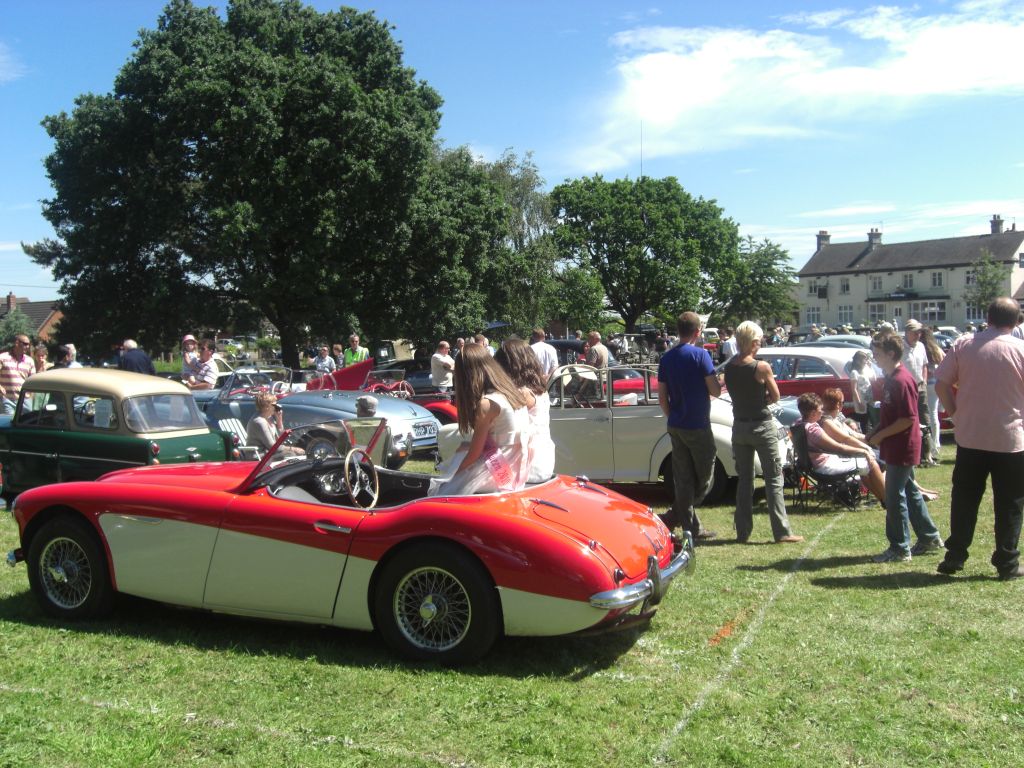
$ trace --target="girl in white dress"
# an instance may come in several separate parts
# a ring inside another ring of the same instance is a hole
[[[441,469],[443,477],[436,490],[437,495],[464,495],[519,490],[525,486],[529,469],[528,443],[531,430],[528,408],[534,404],[535,398],[517,387],[482,345],[467,345],[456,360],[454,379],[459,419],[459,432],[470,438]],[[436,492],[432,481],[431,496]]]
[[[523,339],[513,338],[504,342],[494,358],[518,387],[534,396],[535,404],[528,408],[531,422],[531,433],[529,441],[530,468],[528,482],[533,483],[545,481],[553,475],[555,463],[555,447],[550,434],[550,402],[545,379],[537,354]]]

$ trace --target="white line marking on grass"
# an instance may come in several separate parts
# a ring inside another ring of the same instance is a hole
[[[703,708],[711,696],[718,692],[739,664],[741,654],[751,644],[764,621],[768,611],[824,535],[846,515],[844,511],[826,525],[808,544],[769,597],[760,608],[743,636],[733,649],[728,660],[715,676],[708,681],[690,706],[662,742],[652,762],[657,765],[669,763],[668,752],[674,741],[686,728],[691,721]]]
[[[472,768],[477,765],[467,759],[405,750],[400,747],[384,747],[374,744],[358,743],[348,736],[326,735],[288,731],[257,724],[241,725],[235,721],[200,716],[197,712],[188,712],[179,718],[186,727],[204,727],[209,729],[240,730],[246,729],[278,738],[288,738],[298,742],[316,745],[336,745],[345,749],[372,753],[398,760],[416,760],[434,763],[447,768]],[[165,714],[156,704],[136,705],[125,699],[117,701],[107,701],[92,699],[86,696],[68,697],[38,688],[23,687],[0,682],[0,693],[28,696],[36,696],[64,702],[73,700],[98,709],[125,710],[141,716]]]

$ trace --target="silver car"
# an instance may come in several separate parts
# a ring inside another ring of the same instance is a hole
[[[356,417],[356,400],[367,393],[360,391],[320,390],[292,392],[289,382],[262,372],[236,372],[220,389],[216,396],[200,403],[212,428],[227,429],[234,419],[236,430],[238,424],[245,425],[256,413],[254,398],[256,393],[262,389],[270,389],[278,394],[283,413],[284,425],[289,428],[330,421],[343,420]],[[436,449],[439,423],[426,409],[407,400],[388,396],[378,396],[377,416],[385,417],[391,433],[391,444],[388,450],[386,462],[388,468],[397,469],[411,456],[432,456]]]

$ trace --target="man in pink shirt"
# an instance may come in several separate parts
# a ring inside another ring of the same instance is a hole
[[[990,560],[1003,580],[1023,577],[1018,548],[1024,506],[1024,342],[1012,335],[1020,309],[1018,302],[1008,297],[1001,297],[992,302],[987,311],[988,328],[965,340],[958,340],[939,366],[937,372],[936,392],[946,412],[954,420],[957,451],[952,481],[950,534],[946,541],[946,559],[937,567],[940,573],[951,575],[963,569],[975,530],[979,506],[985,490],[987,478],[991,476],[995,525],[995,549]]]

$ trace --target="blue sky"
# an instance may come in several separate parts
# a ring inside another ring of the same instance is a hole
[[[786,248],[798,269],[814,251],[817,230],[828,229],[834,242],[860,240],[874,226],[891,242],[985,233],[993,213],[1024,228],[1024,143],[1018,138],[1024,121],[1024,72],[1019,53],[1024,34],[1024,3],[995,0],[879,4],[783,0],[639,3],[594,0],[352,1],[393,24],[408,65],[444,96],[441,135],[448,146],[467,145],[488,160],[509,148],[520,154],[531,151],[548,185],[596,173],[617,177],[645,175],[675,176],[692,195],[715,199],[746,235],[771,239]],[[131,55],[138,29],[154,27],[164,3],[147,0],[2,0],[0,9],[0,255],[5,289],[36,300],[56,297],[56,284],[23,254],[19,244],[53,235],[38,202],[52,193],[41,162],[53,147],[39,123],[45,115],[71,110],[77,94],[109,92],[116,72]],[[313,5],[324,12],[338,5],[314,0]]]

